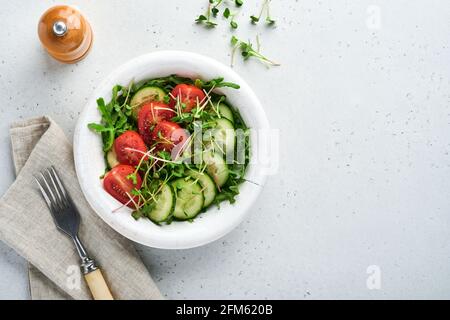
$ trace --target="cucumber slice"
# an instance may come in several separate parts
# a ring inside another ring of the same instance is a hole
[[[163,101],[166,94],[161,88],[157,87],[145,87],[138,90],[133,96],[131,100],[130,105],[132,109],[133,118],[137,119],[140,109],[144,103],[154,101]]]
[[[114,145],[109,152],[107,154],[106,159],[108,164],[111,169],[115,167],[116,165],[120,164],[117,158],[116,151],[115,153]]]
[[[204,202],[203,207],[205,208],[209,206],[213,201],[217,193],[217,189],[213,179],[207,174],[194,170],[190,170],[186,173],[195,180],[201,185],[203,191],[204,197]]]
[[[203,155],[203,160],[207,167],[206,168],[207,173],[211,176],[218,187],[220,187],[224,185],[228,179],[229,175],[229,171],[228,166],[225,161],[221,154],[216,152],[206,151]]]
[[[174,217],[180,220],[186,220],[194,218],[203,208],[204,202],[204,196],[202,191],[202,187],[194,179],[190,178],[182,178],[175,180],[172,184],[175,194],[176,199],[173,214]]]
[[[216,120],[216,126],[215,128],[217,132],[216,135],[216,142],[222,142],[226,148],[227,152],[234,152],[236,136],[233,123],[230,120],[223,118]]]
[[[221,116],[222,117],[227,119],[233,123],[234,123],[234,118],[233,113],[230,107],[224,103],[220,103],[218,106],[218,111]]]
[[[229,120],[224,118],[216,119],[216,124],[214,128],[210,131],[205,133],[204,138],[205,144],[208,148],[226,155],[228,160],[228,158],[232,159],[234,155],[236,140],[236,135],[233,123]]]
[[[160,192],[156,196],[156,202],[155,206],[149,214],[147,215],[150,220],[157,223],[165,221],[172,213],[174,209],[175,203],[175,195],[173,190],[171,186],[166,184],[162,188]]]

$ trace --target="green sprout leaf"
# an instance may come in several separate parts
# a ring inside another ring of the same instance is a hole
[[[205,82],[200,79],[196,79],[195,82],[195,86],[196,86],[201,89],[208,90],[206,91],[216,88],[227,87],[235,89],[239,89],[240,87],[239,85],[231,82],[225,82],[223,77],[219,77],[219,78],[214,79]]]
[[[200,23],[207,20],[207,17],[203,15],[199,15],[197,19],[196,18],[195,22]]]
[[[250,17],[251,21],[254,25],[255,24],[259,22],[259,17],[257,17],[253,15],[251,16]]]
[[[132,182],[135,186],[137,183],[137,177],[136,173],[131,173],[133,174],[129,174],[126,178],[132,181]]]
[[[266,16],[265,21],[267,24],[271,25],[275,24],[275,20],[271,18],[270,13],[270,4],[271,0],[264,0],[264,1],[261,8],[259,15],[251,15],[250,17],[252,25],[253,24],[257,24],[260,20],[264,12],[266,12]]]
[[[223,16],[227,19],[228,19],[231,13],[229,9],[230,8],[226,8],[223,13]]]
[[[271,25],[275,24],[276,21],[270,18],[271,17],[266,17],[266,24],[267,22],[270,26]]]
[[[206,21],[205,23],[207,27],[213,28],[213,27],[217,26],[217,23],[215,23],[211,21]]]

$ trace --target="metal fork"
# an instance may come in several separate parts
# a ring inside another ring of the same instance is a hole
[[[95,300],[112,300],[113,298],[100,270],[93,259],[90,258],[86,250],[78,236],[78,232],[80,221],[80,216],[78,211],[71,198],[67,192],[55,168],[52,166],[40,173],[35,178],[44,199],[49,209],[58,230],[70,237],[74,243],[78,254],[81,260],[81,270],[85,278],[89,288]]]

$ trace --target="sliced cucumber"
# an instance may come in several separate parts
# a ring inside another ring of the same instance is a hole
[[[130,105],[132,109],[133,118],[137,119],[140,109],[144,103],[154,101],[163,101],[166,94],[161,88],[157,87],[145,87],[138,90],[133,96],[131,100]]]
[[[174,209],[175,203],[175,195],[173,190],[171,186],[166,184],[162,188],[160,192],[156,196],[156,202],[155,206],[149,214],[147,215],[149,219],[157,223],[165,221],[172,213]]]
[[[225,147],[225,150],[227,150],[227,152],[234,152],[236,137],[236,135],[233,124],[230,120],[223,118],[216,120],[216,126],[215,128],[217,132],[216,135],[216,142],[222,142]]]
[[[189,170],[187,174],[195,180],[199,181],[198,182],[201,186],[203,191],[204,197],[204,202],[203,207],[205,208],[209,206],[213,201],[217,193],[217,189],[213,179],[207,174],[194,170]]]
[[[181,178],[176,180],[172,183],[175,193],[176,198],[174,211],[173,212],[173,216],[178,219],[182,220],[186,220],[194,218],[203,208],[204,202],[204,196],[200,184],[191,178]]]
[[[220,187],[224,185],[228,179],[229,175],[229,170],[225,160],[220,153],[210,151],[206,151],[203,155],[203,160],[207,167],[206,168],[207,173],[211,176],[218,187]]]
[[[234,118],[233,113],[230,107],[224,103],[220,103],[218,106],[218,111],[221,116],[222,117],[227,119],[233,123],[234,123]]]
[[[224,118],[216,119],[216,124],[214,128],[208,132],[206,132],[203,138],[207,147],[207,149],[211,149],[217,152],[218,151],[227,156],[227,158],[232,159],[234,155],[236,140],[236,135],[233,124],[230,120]]]
[[[120,164],[117,158],[116,151],[115,153],[114,145],[109,152],[107,154],[106,159],[108,164],[111,169],[115,167],[116,165]]]

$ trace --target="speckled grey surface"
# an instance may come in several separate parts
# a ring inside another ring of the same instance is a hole
[[[450,62],[450,2],[443,0],[426,1],[303,1],[273,0],[272,11],[279,24],[276,29],[248,25],[247,16],[257,11],[259,1],[248,0],[239,19],[240,27],[235,33],[245,39],[260,34],[263,51],[270,57],[282,63],[281,67],[268,70],[256,62],[241,63],[238,59],[235,68],[251,85],[263,103],[274,128],[282,130],[279,173],[270,178],[251,217],[226,237],[205,247],[181,251],[166,251],[139,247],[141,254],[164,294],[171,298],[308,298],[450,298]],[[14,181],[7,126],[14,120],[48,113],[72,136],[77,117],[98,82],[117,66],[140,54],[160,49],[180,49],[203,53],[225,63],[230,62],[229,31],[224,21],[217,30],[206,30],[191,23],[207,1],[134,1],[70,1],[85,12],[95,31],[95,45],[87,59],[76,65],[67,66],[56,63],[42,51],[36,35],[36,25],[40,14],[55,1],[1,1],[0,52],[0,195]],[[0,244],[0,298],[29,298],[25,262],[4,245]],[[366,269],[373,264],[381,271],[381,288],[369,291]]]

